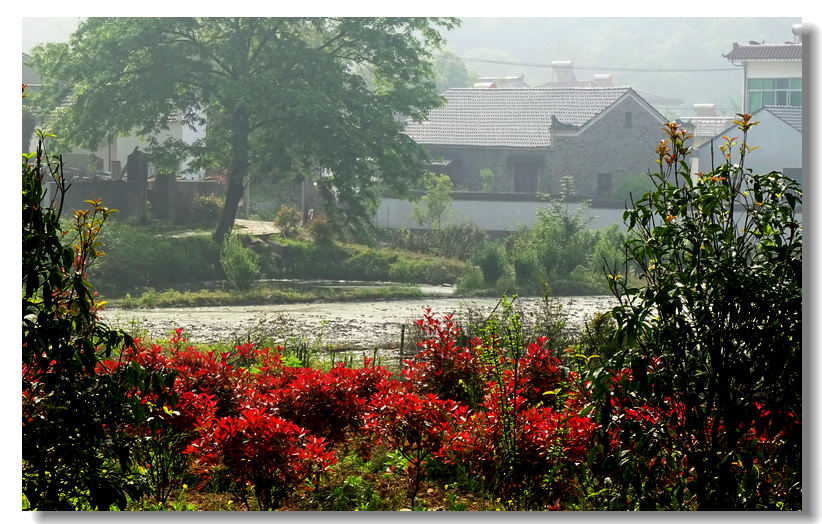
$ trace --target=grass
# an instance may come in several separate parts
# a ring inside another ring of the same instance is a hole
[[[150,288],[135,298],[128,294],[122,298],[108,300],[108,306],[122,309],[173,307],[228,306],[274,304],[286,304],[306,302],[331,301],[386,300],[404,298],[418,298],[424,296],[419,286],[407,284],[390,284],[383,286],[352,286],[344,288],[328,287],[313,287],[304,289],[288,288],[266,284],[261,284],[246,291],[225,289],[178,290],[170,289],[159,292]]]

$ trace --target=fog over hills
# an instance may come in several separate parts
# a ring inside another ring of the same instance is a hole
[[[690,115],[694,103],[716,103],[723,114],[730,114],[741,109],[742,69],[731,65],[723,56],[731,50],[734,42],[745,43],[751,42],[782,43],[792,40],[791,25],[801,23],[801,18],[727,18],[464,18],[461,27],[447,35],[449,48],[464,59],[469,70],[482,76],[523,75],[530,86],[537,86],[552,80],[551,61],[572,61],[578,80],[591,79],[595,73],[612,73],[615,86],[630,86],[641,92],[681,101],[654,104],[666,116]],[[486,59],[543,65],[543,67],[494,64],[471,59]],[[723,71],[666,72],[672,69],[727,69]]]
[[[577,79],[587,80],[597,73],[613,74],[613,86],[631,86],[647,98],[668,118],[690,114],[694,103],[715,103],[722,114],[731,114],[741,109],[742,69],[733,67],[722,55],[730,51],[734,42],[750,42],[781,43],[792,40],[791,25],[802,22],[799,18],[484,18],[466,17],[459,28],[447,34],[448,48],[464,59],[468,69],[482,76],[524,75],[528,85],[536,86],[552,81],[551,61],[573,61]],[[23,50],[27,51],[36,44],[51,41],[66,41],[81,18],[23,18]],[[489,62],[512,62],[530,65],[509,65]],[[671,72],[672,69],[691,69],[684,72]]]

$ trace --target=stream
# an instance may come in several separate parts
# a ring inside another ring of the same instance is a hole
[[[207,343],[230,341],[236,344],[265,338],[283,341],[303,339],[309,343],[325,347],[329,344],[348,350],[368,352],[378,348],[396,353],[402,343],[405,355],[416,351],[411,340],[413,322],[421,318],[426,308],[443,315],[454,313],[458,323],[464,323],[473,314],[481,313],[484,317],[499,303],[497,298],[466,298],[432,297],[383,301],[335,302],[242,306],[135,309],[106,309],[100,314],[110,326],[122,328],[133,335],[155,340],[167,340],[176,328],[183,328],[188,341]],[[573,296],[551,298],[555,305],[561,306],[561,314],[567,316],[566,326],[578,330],[595,312],[609,310],[616,303],[612,296]],[[521,312],[525,321],[534,317],[544,304],[543,298],[529,297],[516,299],[515,309]]]

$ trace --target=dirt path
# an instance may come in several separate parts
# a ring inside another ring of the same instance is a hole
[[[365,349],[399,346],[402,325],[410,326],[429,307],[435,312],[444,314],[453,313],[465,316],[469,309],[491,312],[498,299],[421,298],[405,300],[359,302],[337,302],[281,305],[119,310],[113,308],[102,313],[109,323],[131,332],[144,333],[155,339],[166,339],[175,328],[184,327],[190,341],[210,343],[220,340],[241,341],[266,335],[281,339],[297,337],[315,341],[322,332],[322,341]],[[578,327],[595,312],[610,309],[614,303],[611,297],[602,296],[556,297],[568,319],[569,325]],[[515,304],[527,315],[533,314],[540,306],[542,298],[520,298]]]

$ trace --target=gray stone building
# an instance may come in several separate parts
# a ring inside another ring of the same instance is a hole
[[[613,192],[623,178],[642,174],[655,167],[655,146],[662,137],[661,127],[666,123],[665,118],[629,87],[553,87],[549,88],[451,88],[445,92],[446,105],[430,112],[426,121],[420,123],[408,122],[405,132],[417,142],[426,146],[433,159],[432,170],[448,174],[458,191],[479,192],[482,188],[481,170],[490,169],[494,174],[490,189],[494,193],[515,193],[526,199],[541,194],[559,195],[562,177],[573,176],[577,197],[605,201],[611,199],[625,201]]]

